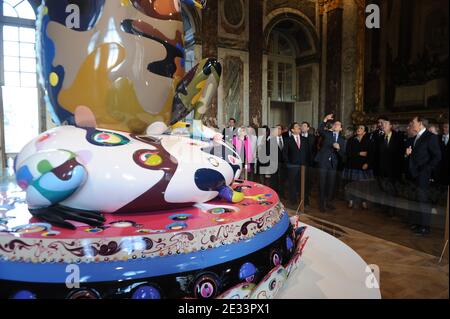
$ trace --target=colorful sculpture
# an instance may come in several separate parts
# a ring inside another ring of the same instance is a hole
[[[58,226],[74,228],[67,220],[73,220],[87,223],[94,226],[100,226],[104,220],[100,213],[149,213],[156,210],[184,207],[211,200],[226,191],[222,197],[232,202],[234,191],[228,187],[240,173],[241,163],[237,154],[230,148],[226,160],[209,153],[212,145],[219,142],[204,142],[184,137],[171,135],[154,138],[147,136],[139,136],[128,133],[70,126],[62,126],[46,132],[28,144],[16,158],[16,178],[20,186],[27,191],[27,202],[31,212],[37,217]]]
[[[45,0],[40,10],[38,51],[40,81],[46,92],[47,105],[59,126],[40,135],[23,148],[15,163],[17,184],[25,191],[15,193],[15,197],[0,193],[6,201],[0,205],[0,298],[29,299],[54,298],[83,299],[118,298],[147,299],[174,298],[272,298],[297,266],[307,239],[297,220],[291,220],[275,192],[266,186],[237,179],[242,169],[241,159],[232,148],[217,138],[216,133],[203,127],[201,121],[216,90],[221,72],[220,64],[214,59],[205,59],[185,75],[183,61],[184,54],[180,3],[203,8],[205,0]],[[173,134],[180,120],[194,111],[194,135],[203,139]],[[74,266],[83,278],[72,278],[80,287],[68,287],[68,269]]]
[[[67,220],[84,222],[94,226],[101,225],[105,218],[99,213],[146,213],[163,208],[170,209],[208,201],[219,195],[231,202],[238,202],[244,198],[228,187],[240,173],[241,163],[239,156],[229,147],[220,141],[201,142],[190,139],[161,134],[193,111],[195,121],[200,121],[216,91],[221,71],[220,64],[214,59],[205,59],[185,75],[183,61],[184,51],[180,2],[163,0],[147,1],[78,1],[46,0],[40,12],[40,38],[38,42],[41,82],[47,93],[47,105],[53,113],[55,122],[64,125],[43,134],[28,144],[19,155],[16,161],[17,182],[27,193],[27,201],[33,215],[58,226],[74,228]],[[221,157],[211,154],[210,149],[219,144],[228,151]],[[67,8],[75,8],[78,4],[80,16],[71,18]],[[202,8],[205,2],[188,0],[183,2]]]

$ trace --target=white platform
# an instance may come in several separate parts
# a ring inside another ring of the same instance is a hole
[[[381,295],[377,281],[374,281],[367,263],[353,250],[348,246],[336,238],[318,229],[308,225],[303,225],[308,227],[305,235],[310,237],[308,242],[305,247],[299,268],[292,273],[288,281],[280,291],[277,296],[278,299],[381,299]]]

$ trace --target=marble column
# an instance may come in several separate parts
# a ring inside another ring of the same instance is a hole
[[[355,73],[355,77],[354,88],[355,86],[354,99],[355,102],[354,107],[354,113],[352,114],[352,118],[354,123],[360,123],[365,121],[364,114],[364,101],[365,79],[365,45],[366,33],[365,16],[366,0],[355,0],[356,5],[356,32],[356,52],[355,56],[356,62]]]
[[[217,58],[218,54],[218,9],[218,1],[208,1],[206,8],[202,12],[202,31],[203,29],[202,54],[203,58],[212,57]],[[217,118],[218,113],[217,100],[216,96],[211,102],[210,108],[208,110],[203,120],[205,124],[214,127],[218,127]]]
[[[327,54],[326,56],[327,48],[327,42],[322,40],[321,43],[321,48],[322,55],[321,53],[320,72],[320,101],[319,118],[322,118],[325,116],[326,108],[326,70]],[[320,12],[319,25],[320,23],[320,33],[321,39],[326,39],[327,22],[326,15],[323,14],[323,12]]]
[[[248,115],[249,111],[249,107],[248,103],[249,99],[249,72],[248,63],[249,59],[248,52],[237,50],[223,48],[219,47],[219,58],[222,63],[223,68],[222,79],[218,89],[218,98],[219,102],[218,107],[218,120],[219,126],[223,126],[227,124],[229,118],[232,117],[237,120],[237,125],[248,125],[249,121]]]
[[[343,9],[339,4],[328,9],[327,12],[327,29],[325,42],[327,40],[326,61],[326,90],[325,113],[334,113],[337,115],[341,114],[341,101],[342,79],[342,41],[343,19]]]
[[[355,96],[356,90],[357,64],[358,56],[357,58],[358,50],[358,10],[357,5],[354,0],[343,0],[344,7],[343,16],[343,27],[342,44],[343,48],[342,63],[342,88],[341,111],[338,116],[342,120],[344,125],[347,126],[352,123],[351,117],[353,112],[355,111]]]
[[[380,5],[381,11],[381,15],[382,21],[381,19],[380,42],[380,80],[382,84],[380,87],[380,104],[379,111],[382,113],[386,111],[386,96],[387,70],[387,47],[388,43],[387,41],[388,37],[387,33],[388,23],[388,18],[389,12],[387,3],[383,1]]]
[[[249,126],[259,127],[267,123],[262,123],[262,91],[263,85],[262,78],[263,74],[262,70],[263,64],[263,53],[264,49],[263,30],[263,1],[257,0],[250,0],[249,5],[250,10],[249,19],[249,76],[250,80],[249,85]]]

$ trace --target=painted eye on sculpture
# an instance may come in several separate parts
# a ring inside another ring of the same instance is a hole
[[[276,253],[273,258],[273,264],[275,265],[279,265],[280,263],[280,259],[278,255]]]
[[[279,266],[282,262],[282,259],[280,253],[277,251],[272,251],[271,256],[271,262],[273,267]]]
[[[91,227],[84,229],[85,232],[92,233],[100,233],[104,231],[104,228],[102,227]]]
[[[159,166],[163,163],[163,159],[162,158],[157,150],[142,150],[135,152],[135,153],[133,157],[136,163],[140,166],[146,168],[154,168]]]
[[[122,228],[135,227],[136,225],[136,223],[132,221],[125,220],[121,220],[119,221],[111,222],[110,225],[115,228]]]
[[[197,279],[194,286],[195,288],[195,297],[201,299],[205,299],[214,298],[218,292],[218,290],[219,284],[217,280],[216,275],[212,274],[207,274],[200,276],[198,280]]]
[[[200,290],[202,297],[207,298],[211,297],[214,291],[214,288],[211,283],[206,283],[201,286]]]
[[[41,235],[44,237],[51,237],[56,236],[60,234],[60,232],[56,231],[46,231],[48,232],[43,232]]]
[[[112,134],[108,133],[99,133],[94,136],[94,140],[100,143],[116,144],[120,143],[120,138]]]
[[[191,217],[193,216],[190,214],[176,214],[169,217],[169,219],[176,221],[183,221],[187,220]]]
[[[184,229],[188,227],[188,225],[186,223],[182,222],[176,222],[166,226],[167,229],[173,231],[179,231]]]
[[[209,213],[215,215],[221,215],[227,213],[233,213],[237,211],[230,208],[222,207],[215,207],[208,210],[207,209],[207,213]]]
[[[130,141],[127,137],[117,134],[117,133],[101,131],[95,131],[88,140],[95,145],[100,146],[119,146],[128,144]]]
[[[276,279],[273,279],[269,284],[269,290],[271,291],[275,289],[276,287],[277,282]]]
[[[28,224],[20,226],[18,226],[12,229],[12,233],[27,234],[36,233],[48,231],[51,229],[51,225],[46,223],[31,223],[33,224]]]
[[[140,159],[143,163],[150,164],[156,159],[161,158],[158,156],[158,152],[154,151],[149,151],[140,155]]]

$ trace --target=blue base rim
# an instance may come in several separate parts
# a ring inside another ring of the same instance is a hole
[[[258,234],[251,238],[220,247],[192,253],[172,256],[160,257],[122,261],[71,264],[65,263],[33,263],[0,261],[0,280],[36,283],[65,283],[74,273],[74,267],[78,271],[80,283],[87,283],[132,280],[200,270],[219,265],[245,256],[264,248],[281,238],[288,229],[290,222],[288,214],[284,213],[280,221],[270,229]]]

